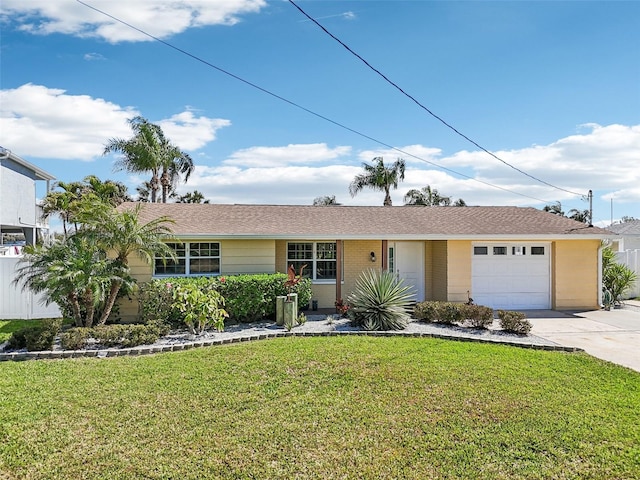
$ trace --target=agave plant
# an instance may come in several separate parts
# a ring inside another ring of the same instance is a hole
[[[366,270],[357,281],[354,291],[348,296],[348,302],[351,306],[350,315],[354,324],[370,330],[400,330],[406,327],[410,319],[409,312],[415,296],[410,286],[405,285],[403,281],[389,271]]]

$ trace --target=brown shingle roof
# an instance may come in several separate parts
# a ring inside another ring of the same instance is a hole
[[[570,219],[532,208],[510,207],[429,207],[413,206],[391,207],[363,206],[315,206],[269,205],[189,204],[142,203],[141,220],[146,221],[165,215],[175,220],[172,230],[177,236],[200,236],[322,239],[326,238],[399,239],[414,238],[418,239],[453,238],[530,237],[534,238],[568,236],[600,238],[610,236],[610,232],[597,227],[590,227]],[[120,208],[131,208],[136,203],[126,203]]]

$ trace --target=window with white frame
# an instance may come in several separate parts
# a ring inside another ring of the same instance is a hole
[[[167,245],[174,250],[176,256],[176,260],[168,259],[164,261],[160,258],[156,258],[154,262],[154,275],[170,275],[174,276],[183,275],[216,275],[220,273],[220,246],[219,242],[186,242],[184,243],[168,243]]]
[[[337,276],[337,247],[336,242],[289,242],[287,245],[287,265],[292,265],[298,274],[302,266],[306,264],[303,276],[310,278],[315,281],[335,280]]]

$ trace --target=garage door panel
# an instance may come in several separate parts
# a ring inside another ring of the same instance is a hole
[[[507,248],[508,255],[474,255],[472,262],[472,296],[477,304],[489,306],[495,309],[543,309],[550,308],[550,259],[548,255],[513,255],[512,243]],[[525,244],[516,244],[520,246],[524,246],[527,253],[531,252],[531,245]]]

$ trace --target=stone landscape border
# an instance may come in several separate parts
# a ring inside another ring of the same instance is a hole
[[[31,352],[14,352],[0,353],[0,361],[17,361],[51,359],[80,358],[109,358],[125,356],[138,356],[168,352],[182,351],[197,348],[276,338],[295,337],[365,336],[392,337],[394,336],[422,338],[432,338],[471,342],[499,344],[539,350],[569,352],[584,352],[582,348],[557,345],[546,345],[522,342],[507,341],[420,332],[337,331],[319,332],[284,332],[261,333],[218,339],[206,339],[183,343],[162,345],[151,345],[117,349],[116,348],[96,350],[62,350]]]

